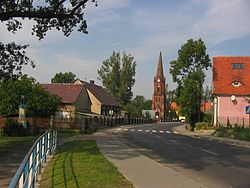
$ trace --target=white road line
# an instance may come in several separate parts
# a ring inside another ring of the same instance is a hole
[[[180,132],[175,131],[172,133],[178,134]]]
[[[145,132],[149,132],[151,130],[145,130]]]
[[[129,129],[126,128],[122,130],[126,131]]]
[[[208,153],[218,156],[219,156],[219,154],[205,149],[200,149],[200,150],[205,152]]]
[[[156,133],[156,130],[152,130],[152,132]]]
[[[132,131],[132,132],[136,130],[134,129],[129,130]]]
[[[139,128],[138,132],[142,132],[141,128],[140,130]]]
[[[171,132],[170,131],[166,131],[166,133],[171,134]]]
[[[123,129],[119,128],[117,130],[119,131]]]
[[[169,139],[171,142],[178,143],[177,141],[170,139]]]
[[[163,133],[165,132],[160,130],[160,131],[158,132]]]

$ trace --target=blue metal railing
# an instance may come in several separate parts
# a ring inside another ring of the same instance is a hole
[[[15,188],[17,187],[22,188],[26,188],[35,187],[36,183],[36,180],[38,173],[41,173],[42,164],[46,162],[47,156],[52,154],[55,150],[58,145],[58,131],[51,131],[45,133],[38,138],[29,151],[26,155],[15,175],[12,180],[9,186],[9,188]]]

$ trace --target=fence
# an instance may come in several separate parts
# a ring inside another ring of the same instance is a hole
[[[47,156],[52,154],[55,150],[58,144],[58,132],[56,131],[49,131],[51,132],[47,132],[40,136],[34,144],[26,155],[24,159],[12,180],[9,186],[9,188],[13,188],[17,187],[22,188],[35,187],[36,180],[38,173],[41,173],[41,168],[43,163],[46,162]]]
[[[63,129],[76,129],[81,130],[86,128],[87,127],[92,127],[98,129],[98,127],[103,126],[114,126],[118,125],[135,124],[144,124],[151,123],[155,122],[155,120],[146,118],[141,118],[129,117],[125,118],[119,117],[83,117],[81,118],[68,119],[66,118],[53,118],[53,123],[54,128],[56,128],[60,130]],[[30,127],[29,128],[36,133],[37,131],[42,130],[47,130],[51,128],[51,119],[48,117],[33,117],[31,118],[26,118],[26,119],[29,123]],[[0,118],[0,128],[4,127],[4,123],[6,119],[7,118]],[[12,118],[16,120],[17,120],[17,117]]]
[[[224,116],[219,116],[218,119],[219,124],[221,124],[223,126],[227,126],[229,124],[233,127],[238,126],[248,128],[250,128],[250,118],[244,117],[240,117]]]

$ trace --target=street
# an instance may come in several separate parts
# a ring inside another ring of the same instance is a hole
[[[115,136],[124,143],[135,149],[144,155],[171,168],[181,174],[201,183],[203,185],[209,187],[250,187],[250,148],[236,146],[200,138],[196,138],[180,135],[179,133],[172,130],[174,126],[180,125],[180,123],[158,123],[160,124],[155,124],[135,126],[128,128],[118,128],[115,133]]]

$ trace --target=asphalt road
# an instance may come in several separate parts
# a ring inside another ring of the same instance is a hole
[[[179,133],[172,130],[173,127],[178,125],[178,123],[162,123],[160,124],[155,124],[135,126],[128,129],[117,129],[116,135],[121,141],[134,148],[135,148],[144,155],[163,164],[188,177],[208,187],[217,188],[215,187],[222,188],[226,187],[235,188],[250,188],[250,148],[236,146],[200,138],[196,138],[180,135]]]

